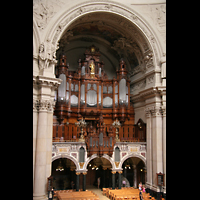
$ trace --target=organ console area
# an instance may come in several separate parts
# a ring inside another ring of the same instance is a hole
[[[89,137],[93,136],[93,138],[100,139],[100,134],[104,139],[102,145],[106,147],[113,147],[115,140],[115,128],[110,125],[117,119],[121,122],[121,128],[119,128],[119,137],[120,141],[126,140],[131,141],[145,141],[146,139],[145,123],[141,121],[139,127],[134,121],[134,109],[130,102],[130,81],[127,76],[126,62],[122,59],[120,60],[118,70],[116,70],[116,78],[110,79],[106,75],[104,62],[100,60],[100,53],[98,48],[93,45],[86,49],[83,60],[79,59],[77,65],[77,71],[70,71],[67,62],[67,58],[65,54],[61,52],[59,59],[59,63],[56,69],[56,77],[62,79],[62,83],[59,87],[55,98],[56,102],[54,113],[53,140],[56,141],[78,141],[81,134],[81,128],[74,124],[82,119],[87,123],[87,126],[83,128],[83,133],[86,143],[88,140],[88,148],[94,146],[94,142]],[[95,141],[95,147],[101,143]]]

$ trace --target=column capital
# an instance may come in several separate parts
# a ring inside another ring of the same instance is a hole
[[[80,175],[81,173],[80,172],[76,172],[76,175]]]
[[[123,171],[118,171],[119,174],[122,174]]]
[[[54,112],[53,111],[55,107],[55,101],[53,100],[33,100],[33,110],[36,111],[41,111],[39,112],[43,111],[46,112],[44,111],[48,112],[46,111],[50,112]]]
[[[161,108],[161,112],[163,116],[166,116],[166,107],[164,106]]]
[[[145,109],[146,118],[150,118],[151,116],[151,111],[149,109]]]
[[[158,106],[152,106],[145,109],[145,111],[146,117],[148,118],[152,116],[153,117],[159,116],[163,115],[163,108]]]
[[[116,174],[116,171],[111,171],[112,174]]]
[[[83,175],[86,175],[87,173],[88,172],[83,172]]]

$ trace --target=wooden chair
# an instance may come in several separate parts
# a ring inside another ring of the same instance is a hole
[[[102,188],[103,190],[103,195],[106,195],[106,188]]]

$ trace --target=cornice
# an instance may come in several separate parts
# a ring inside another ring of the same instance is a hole
[[[144,100],[151,97],[156,96],[158,94],[162,95],[162,94],[166,93],[166,87],[164,86],[161,86],[157,87],[152,87],[139,92],[139,93],[135,95],[131,95],[131,97],[130,98],[133,103],[135,103],[139,101]]]
[[[37,85],[45,87],[52,87],[56,89],[61,84],[62,80],[57,78],[47,77],[40,75],[37,76],[33,75],[33,85]]]

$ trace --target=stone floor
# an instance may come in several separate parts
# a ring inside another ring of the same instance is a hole
[[[86,186],[86,190],[93,191],[96,195],[97,193],[97,197],[98,196],[100,200],[110,200],[110,199],[103,195],[103,191],[101,191],[101,189],[96,188],[98,187],[92,186]],[[54,200],[58,199],[56,198],[54,198]]]
[[[92,191],[96,194],[97,194],[100,200],[109,200],[109,198],[107,198],[107,197],[103,195],[103,191],[101,191],[101,189],[96,188],[98,187],[93,186],[90,186],[86,187],[87,190]]]

